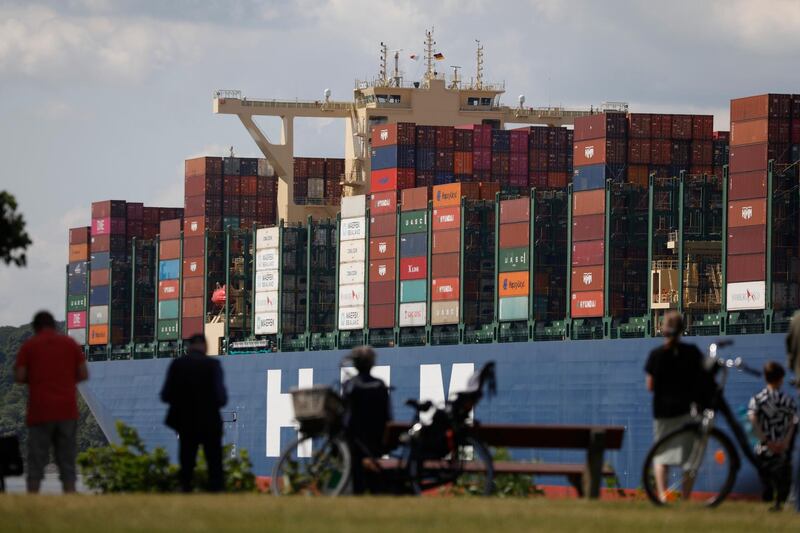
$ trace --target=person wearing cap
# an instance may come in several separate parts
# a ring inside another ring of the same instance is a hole
[[[375,364],[376,354],[370,346],[355,347],[347,358],[358,372],[343,385],[343,398],[346,410],[344,421],[345,430],[352,456],[353,493],[357,494],[382,492],[378,468],[373,459],[385,454],[384,433],[386,425],[392,418],[391,406],[388,387],[383,381],[371,375],[371,370]]]

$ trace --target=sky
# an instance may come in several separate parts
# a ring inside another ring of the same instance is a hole
[[[0,0],[0,187],[16,195],[33,241],[26,269],[0,265],[0,291],[6,302],[0,309],[0,325],[26,324],[37,309],[47,308],[63,319],[68,227],[89,224],[91,202],[107,199],[142,201],[147,205],[182,206],[183,159],[200,155],[224,155],[232,145],[239,156],[261,155],[236,117],[212,114],[211,98],[215,89],[238,89],[251,98],[320,99],[328,87],[334,99],[350,100],[355,80],[377,76],[380,41],[401,52],[401,66],[408,81],[422,74],[422,65],[408,58],[423,51],[424,29],[433,26],[438,47],[449,65],[462,65],[462,79],[474,76],[475,38],[485,46],[485,80],[506,82],[505,104],[514,105],[523,93],[529,106],[556,105],[584,108],[607,101],[628,101],[633,112],[714,113],[716,129],[728,129],[730,98],[770,92],[799,92],[800,2],[793,0],[604,0],[442,0],[438,2],[363,0],[204,0]],[[344,125],[339,120],[300,120],[295,127],[295,155],[341,157],[344,153]],[[274,135],[276,125],[264,122],[265,130]]]

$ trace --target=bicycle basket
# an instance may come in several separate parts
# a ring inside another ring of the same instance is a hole
[[[329,386],[315,386],[310,388],[290,390],[296,419],[300,425],[301,431],[307,434],[319,432],[328,427],[337,425],[340,421],[344,411],[344,407],[341,399]]]

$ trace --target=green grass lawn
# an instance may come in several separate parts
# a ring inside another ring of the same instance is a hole
[[[589,502],[577,500],[445,498],[349,498],[332,499],[278,498],[261,495],[188,496],[172,495],[70,496],[44,496],[0,495],[0,531],[74,531],[84,533],[119,531],[161,531],[173,533],[192,531],[278,531],[307,532],[356,531],[386,533],[398,531],[438,531],[452,533],[467,531],[493,532],[538,531],[588,531],[592,532],[619,531],[634,533],[649,531],[696,531],[711,532],[800,531],[800,516],[790,511],[770,514],[764,505],[749,503],[727,503],[715,510],[695,508],[658,509],[642,501],[615,501]]]

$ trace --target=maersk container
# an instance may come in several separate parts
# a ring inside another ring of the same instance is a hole
[[[342,263],[339,267],[339,284],[343,285],[359,283],[364,283],[365,279],[365,262],[353,262],[351,263]]]
[[[278,248],[279,244],[279,227],[271,227],[269,228],[260,228],[256,230],[256,249]]]
[[[363,217],[357,217],[353,218],[342,218],[340,222],[340,241],[359,240],[364,240],[366,237],[366,219]],[[361,196],[363,202],[363,195],[362,197]]]
[[[426,301],[427,293],[427,281],[423,279],[417,280],[400,281],[400,303],[402,304],[414,302],[422,302]]]
[[[758,310],[765,308],[765,281],[751,281],[747,282],[728,283],[726,290],[726,306],[729,311]]]
[[[179,315],[179,306],[180,300],[176,299],[158,301],[158,319],[177,319]]]
[[[175,259],[171,260],[163,260],[159,262],[159,280],[163,280],[178,279],[180,276],[180,269],[181,267],[179,259]]]
[[[357,307],[340,307],[338,314],[338,329],[343,331],[363,329],[365,321],[364,318],[364,306],[359,306]]]
[[[278,333],[278,316],[277,312],[268,312],[266,313],[256,313],[255,318],[254,335],[273,335]]]
[[[267,291],[265,292],[257,292],[254,297],[254,309],[255,313],[278,313],[278,291]]]
[[[340,263],[345,263],[361,261],[361,262],[365,261],[365,255],[366,245],[365,240],[361,239],[362,240],[351,240],[340,242],[339,259]]]
[[[279,280],[278,271],[272,270],[267,271],[260,271],[255,273],[255,286],[254,288],[256,292],[269,291],[277,291],[279,288]]]
[[[498,317],[500,321],[513,321],[528,320],[528,296],[518,296],[514,297],[498,298],[498,308],[499,306]]]

